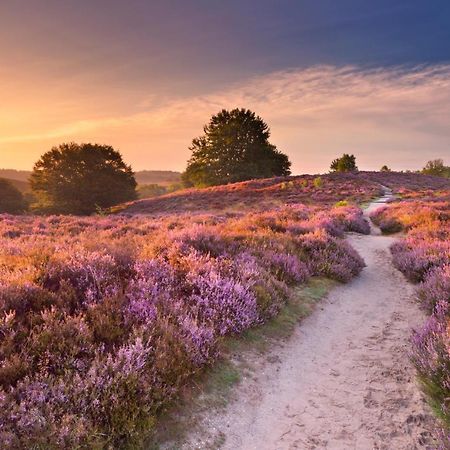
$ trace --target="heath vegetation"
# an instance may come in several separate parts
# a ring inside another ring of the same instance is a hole
[[[443,423],[442,440],[443,448],[448,448],[450,441],[450,262],[450,189],[433,192],[431,197],[429,191],[409,193],[404,200],[377,211],[373,214],[372,219],[384,233],[403,232],[407,235],[392,246],[393,264],[410,280],[417,284],[417,299],[430,316],[424,325],[415,331],[412,340],[412,359],[417,369],[420,381],[432,407]]]

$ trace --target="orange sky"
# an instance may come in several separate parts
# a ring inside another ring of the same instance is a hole
[[[188,147],[192,138],[200,133],[209,116],[222,108],[245,107],[253,109],[268,122],[272,130],[271,141],[291,157],[295,173],[325,171],[332,158],[344,152],[356,153],[360,168],[376,169],[385,164],[397,169],[421,167],[427,159],[442,157],[450,163],[450,65],[411,69],[380,69],[365,70],[355,67],[318,66],[303,70],[279,71],[248,79],[202,95],[157,95],[131,89],[115,89],[100,82],[90,83],[79,78],[48,79],[34,74],[19,76],[12,70],[0,69],[0,86],[3,97],[0,107],[0,168],[30,169],[41,153],[64,141],[89,141],[111,144],[122,152],[126,160],[136,169],[165,169],[182,170],[189,155]]]
[[[0,3],[0,168],[31,169],[38,157],[53,146],[68,141],[105,143],[116,147],[135,169],[184,169],[191,140],[200,134],[209,117],[223,108],[243,107],[252,109],[266,120],[272,131],[271,142],[292,159],[294,173],[326,171],[333,158],[345,152],[355,154],[361,169],[377,169],[385,163],[395,169],[418,169],[431,158],[443,158],[450,165],[450,5],[448,1],[343,0],[337,3],[330,0],[239,0],[215,1],[193,0],[76,0],[8,0]]]

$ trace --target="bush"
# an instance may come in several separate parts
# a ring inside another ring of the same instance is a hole
[[[440,304],[450,304],[450,265],[448,264],[434,268],[427,273],[423,282],[419,286],[417,291],[418,297],[422,305],[431,313],[435,310],[436,306]]]
[[[313,184],[315,188],[322,188],[323,186],[323,181],[321,177],[316,177],[315,179],[314,177]]]

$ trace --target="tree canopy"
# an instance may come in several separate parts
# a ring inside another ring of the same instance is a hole
[[[268,125],[252,111],[244,109],[234,109],[230,111],[224,109],[212,117],[208,124],[204,126],[204,135],[194,139],[190,148],[192,155],[182,176],[185,185],[200,187],[238,182],[256,178],[264,178],[289,175],[291,163],[286,155],[278,151],[276,147],[269,142],[270,132]]]
[[[343,154],[343,156],[332,161],[331,165],[330,166],[330,170],[333,172],[345,172],[356,171],[359,169],[356,165],[356,159],[354,155],[352,153],[351,155],[347,154]]]
[[[383,165],[380,170],[382,172],[391,172],[391,170],[387,165]]]
[[[107,208],[119,203],[136,199],[136,182],[131,167],[125,164],[120,153],[108,145],[65,143],[46,152],[35,165],[30,180],[31,186],[37,200],[34,207],[42,212],[84,215],[91,214],[100,208]]]
[[[10,181],[0,177],[0,213],[5,213],[16,214],[21,213],[25,211],[27,206],[22,194]]]
[[[425,174],[438,176],[450,178],[450,166],[446,166],[444,165],[444,161],[441,159],[434,159],[436,160],[431,160],[427,162],[424,168],[422,169],[422,173]]]

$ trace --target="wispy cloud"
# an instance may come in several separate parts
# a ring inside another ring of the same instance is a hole
[[[187,146],[192,138],[200,133],[209,116],[222,108],[247,107],[254,110],[268,122],[272,130],[272,142],[291,156],[296,171],[314,171],[327,169],[330,158],[345,151],[356,153],[362,167],[376,168],[385,163],[397,168],[417,167],[429,158],[438,157],[450,158],[450,64],[410,68],[370,69],[351,67],[318,66],[305,70],[281,71],[254,78],[221,91],[198,96],[170,99],[161,105],[156,101],[140,103],[140,111],[123,115],[118,112],[91,120],[83,118],[53,128],[30,134],[18,134],[0,137],[0,145],[68,140],[92,140],[109,142],[120,147],[127,158],[138,167],[152,166],[182,168],[187,156]]]

